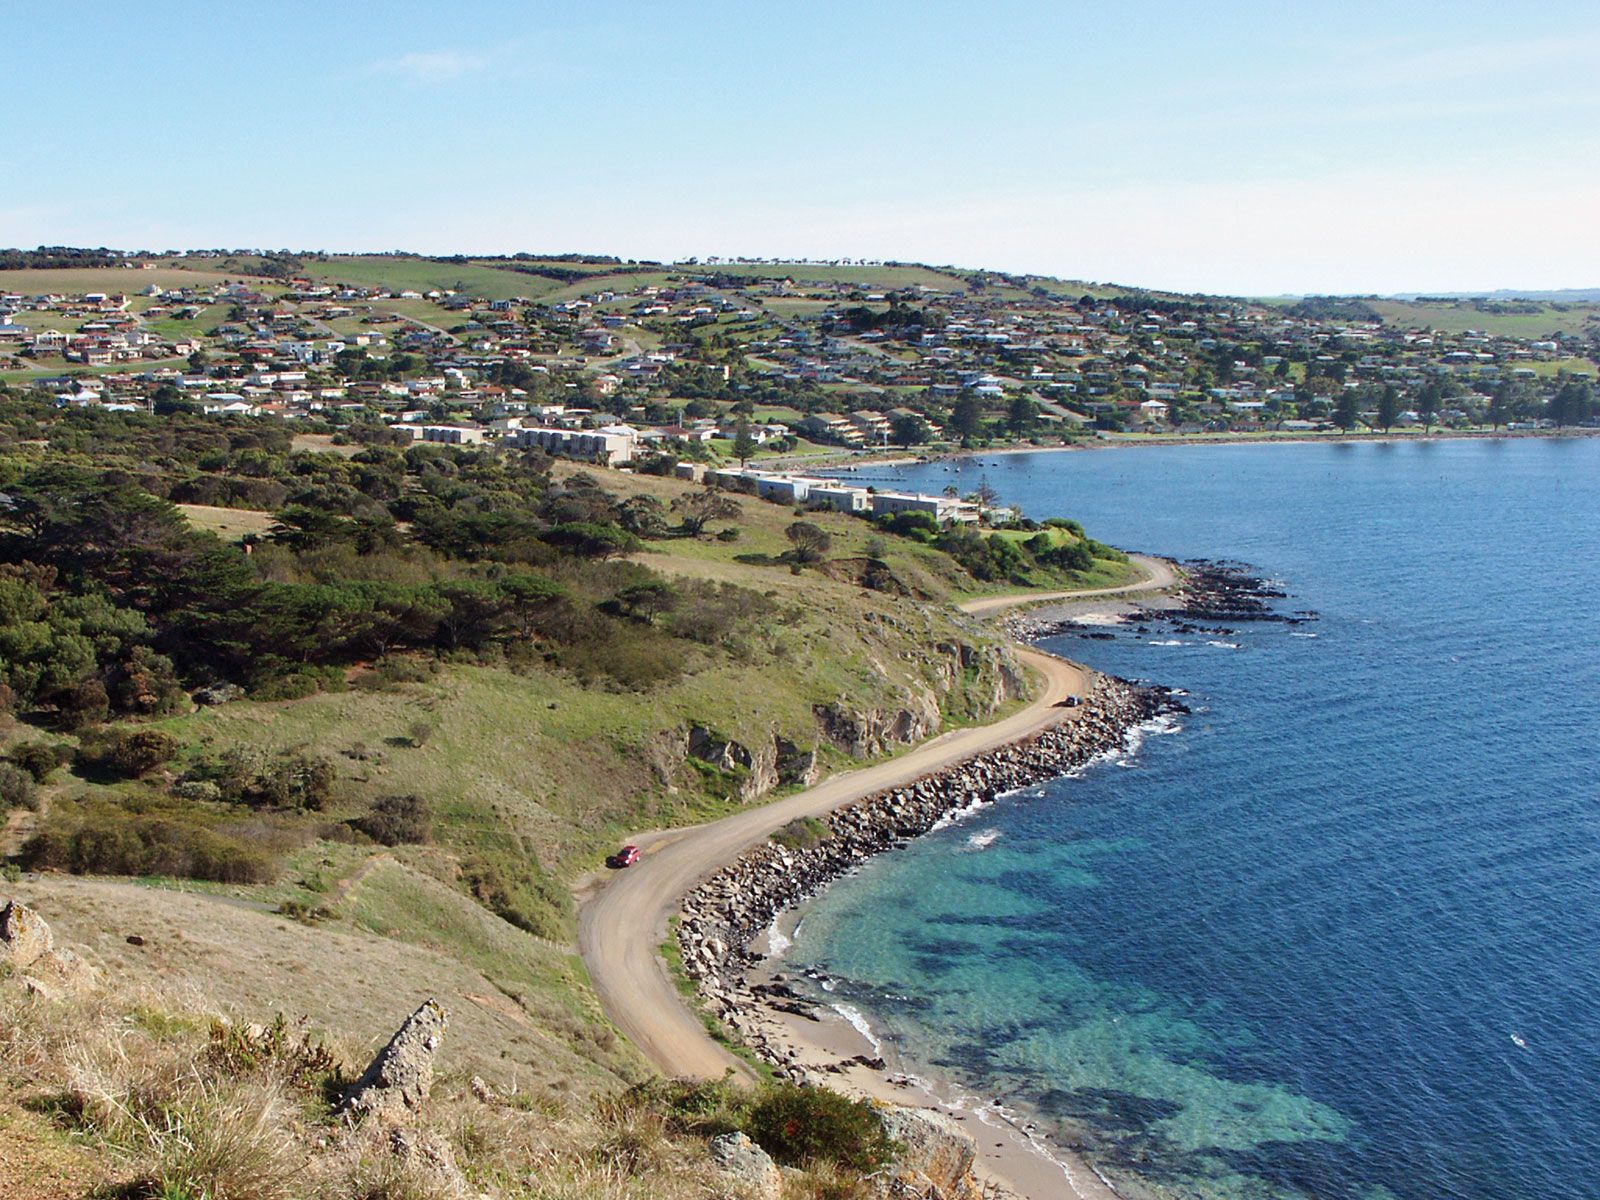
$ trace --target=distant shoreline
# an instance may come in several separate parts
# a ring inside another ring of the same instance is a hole
[[[1229,433],[1113,436],[1087,442],[1040,445],[1007,444],[983,448],[958,449],[925,454],[883,451],[881,456],[872,450],[848,457],[820,456],[812,461],[778,458],[768,461],[784,464],[781,470],[802,474],[808,467],[825,472],[849,471],[861,466],[899,467],[991,456],[1191,445],[1266,445],[1287,444],[1416,443],[1457,440],[1559,440],[1600,437],[1600,427],[1531,430],[1458,430],[1436,429],[1430,433],[1376,432],[1341,434],[1292,431],[1242,435]],[[760,470],[761,460],[752,460],[752,466]]]

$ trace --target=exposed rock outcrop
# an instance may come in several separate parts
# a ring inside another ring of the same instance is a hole
[[[336,1115],[354,1123],[375,1115],[384,1120],[399,1118],[420,1106],[431,1090],[435,1056],[448,1022],[447,1012],[435,999],[428,999],[409,1017],[347,1093],[336,1110]]]
[[[752,746],[727,738],[704,726],[696,725],[690,728],[685,741],[685,754],[720,770],[735,775],[738,781],[734,794],[741,801],[748,802],[759,798],[777,787],[791,784],[808,785],[815,780],[819,769],[815,749],[803,749],[792,741],[775,734],[756,740]]]
[[[12,900],[0,912],[0,961],[8,961],[19,971],[27,969],[54,949],[53,935],[47,922],[29,907]]]
[[[437,1133],[403,1128],[391,1128],[387,1135],[387,1150],[408,1168],[414,1178],[426,1186],[429,1195],[450,1200],[463,1200],[476,1194],[457,1164],[450,1143]]]
[[[901,1148],[894,1164],[881,1181],[880,1193],[888,1200],[980,1200],[984,1189],[973,1173],[977,1150],[974,1141],[950,1119],[935,1111],[892,1108],[881,1111],[886,1131]]]
[[[783,1175],[769,1154],[742,1132],[733,1132],[714,1137],[709,1144],[710,1155],[721,1173],[755,1200],[778,1200],[783,1191]]]
[[[937,701],[929,691],[907,695],[902,706],[850,709],[837,702],[815,708],[814,712],[825,740],[854,757],[874,757],[885,753],[896,745],[925,739],[938,731],[942,723],[942,714]]]
[[[56,946],[49,924],[30,907],[11,900],[0,911],[0,964],[8,964],[17,974],[22,986],[35,996],[48,999],[60,994],[86,990],[95,984],[95,970],[70,949]]]

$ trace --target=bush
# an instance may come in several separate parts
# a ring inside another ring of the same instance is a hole
[[[151,729],[141,729],[122,733],[111,746],[105,761],[112,769],[129,778],[140,778],[172,760],[178,749],[177,739],[164,732]]]
[[[427,842],[431,836],[431,810],[426,800],[413,794],[395,794],[379,797],[367,814],[357,820],[357,827],[376,841],[388,846]]]
[[[78,874],[163,875],[239,884],[267,882],[277,874],[276,862],[259,850],[197,824],[172,815],[130,813],[110,805],[98,805],[76,812],[54,805],[42,828],[24,845],[19,858],[28,869],[50,869]]]
[[[790,850],[807,849],[832,836],[832,830],[822,821],[813,817],[802,817],[790,822],[770,836],[771,841]]]
[[[743,1117],[744,1093],[729,1077],[711,1081],[655,1078],[630,1088],[621,1098],[622,1104],[647,1107],[660,1114],[670,1129],[681,1134],[709,1138],[739,1130]]]
[[[235,748],[216,758],[195,762],[173,793],[189,799],[222,800],[231,803],[244,803],[257,807],[289,807],[317,811],[325,809],[333,798],[337,774],[331,761],[322,757],[291,753],[270,757],[260,752]]]
[[[43,783],[55,769],[70,759],[70,750],[64,745],[50,745],[40,742],[33,742],[14,748],[8,756],[10,762],[28,772],[35,782]]]
[[[67,730],[75,730],[102,723],[107,719],[110,709],[109,695],[104,684],[95,678],[77,685],[58,697],[56,701],[59,724]]]
[[[780,1164],[801,1167],[817,1163],[830,1163],[861,1172],[874,1171],[892,1159],[895,1148],[877,1112],[867,1100],[852,1100],[832,1090],[776,1082],[763,1088],[744,1116],[743,1130]]]
[[[11,762],[0,763],[0,811],[17,807],[35,809],[38,803],[35,778],[27,771]]]

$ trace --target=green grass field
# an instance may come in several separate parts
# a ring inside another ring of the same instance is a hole
[[[965,289],[965,282],[957,275],[922,266],[884,266],[820,265],[797,263],[724,263],[683,268],[690,272],[702,275],[712,274],[754,281],[774,281],[790,279],[799,284],[812,283],[828,285],[855,284],[865,290],[896,290],[920,285],[944,292],[957,292]]]
[[[426,292],[431,290],[456,291],[491,300],[541,296],[559,286],[556,281],[473,263],[442,263],[420,258],[376,256],[337,256],[322,261],[306,260],[304,273],[313,280]]]
[[[30,295],[53,293],[76,294],[91,292],[134,294],[151,285],[167,288],[193,287],[228,282],[244,282],[258,287],[272,282],[249,276],[200,268],[188,268],[165,265],[150,269],[124,268],[59,268],[0,271],[0,290]]]
[[[1542,303],[1535,314],[1481,312],[1470,301],[1450,302],[1414,302],[1378,300],[1366,302],[1381,315],[1387,325],[1403,329],[1430,328],[1441,333],[1460,333],[1470,330],[1481,330],[1492,334],[1535,339],[1558,333],[1579,332],[1600,318],[1600,305],[1590,304],[1551,305]]]

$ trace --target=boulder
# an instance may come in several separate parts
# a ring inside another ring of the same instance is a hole
[[[734,1132],[714,1137],[710,1143],[710,1154],[718,1169],[732,1181],[743,1186],[747,1194],[760,1200],[778,1200],[783,1191],[783,1175],[767,1153],[742,1132]]]
[[[948,1117],[934,1111],[893,1108],[880,1113],[888,1134],[902,1148],[893,1166],[881,1179],[880,1194],[888,1200],[900,1200],[913,1197],[917,1200],[981,1200],[982,1186],[972,1172],[976,1157],[976,1143]]]
[[[475,1194],[456,1162],[450,1143],[434,1132],[395,1128],[389,1131],[387,1141],[388,1151],[405,1166],[414,1180],[426,1188],[430,1196],[452,1200],[465,1200]]]
[[[36,912],[19,902],[11,901],[0,912],[0,961],[9,961],[17,970],[25,970],[53,951],[53,937],[49,925]]]
[[[24,982],[28,984],[43,984],[46,996],[61,993],[81,993],[92,988],[96,981],[96,971],[70,949],[56,947],[32,963]]]
[[[429,998],[409,1017],[348,1092],[336,1110],[336,1115],[356,1124],[373,1114],[384,1120],[402,1118],[425,1100],[431,1088],[435,1056],[448,1022],[447,1012],[436,1000]]]

